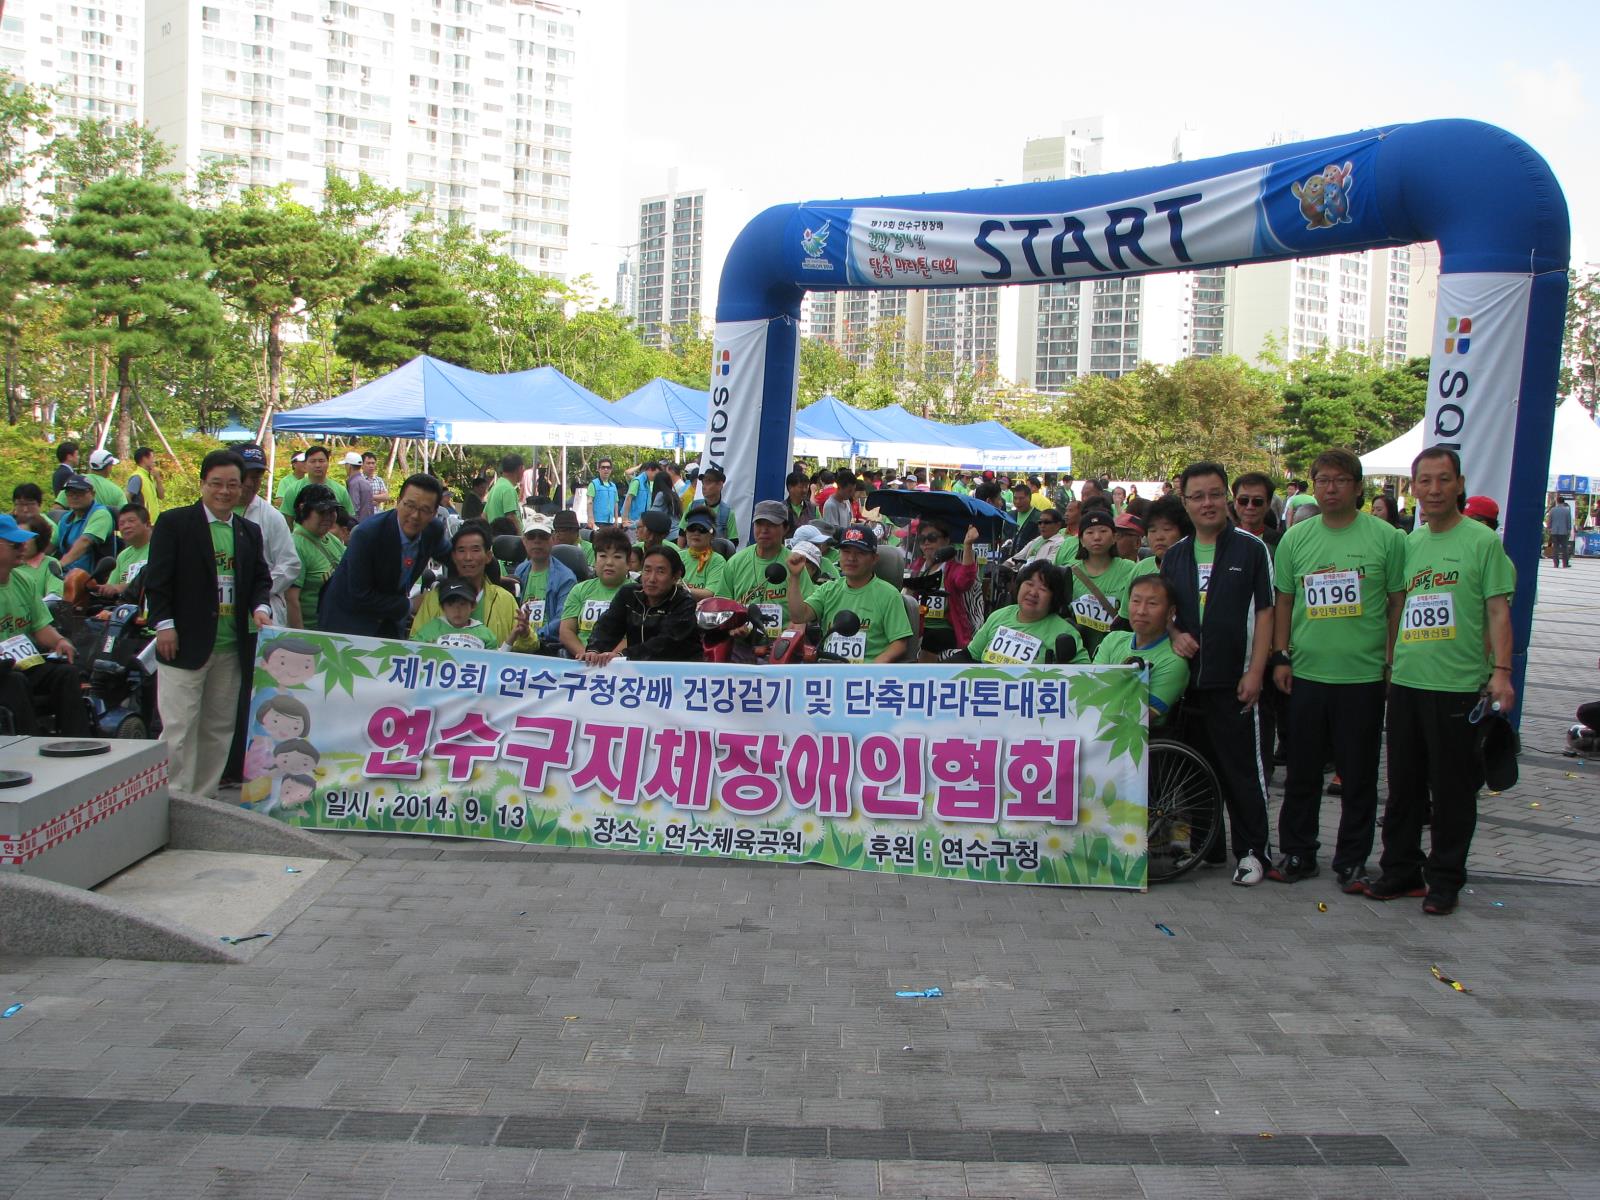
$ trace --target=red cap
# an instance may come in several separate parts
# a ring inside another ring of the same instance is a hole
[[[1497,502],[1492,497],[1480,496],[1469,497],[1465,505],[1464,514],[1467,518],[1481,519],[1485,518],[1499,520],[1500,510]]]
[[[1130,513],[1125,512],[1115,518],[1115,529],[1118,530],[1138,533],[1142,535],[1145,531],[1145,524],[1136,516]]]

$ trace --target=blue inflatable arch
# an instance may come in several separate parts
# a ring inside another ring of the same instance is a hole
[[[1506,542],[1520,580],[1513,611],[1517,686],[1521,684],[1537,574],[1567,287],[1569,224],[1564,195],[1544,160],[1525,143],[1499,128],[1476,122],[1439,119],[1123,173],[969,191],[775,206],[755,217],[736,240],[721,275],[705,457],[727,471],[727,495],[745,528],[756,499],[781,497],[790,463],[797,383],[800,304],[805,291],[1037,283],[1125,276],[1301,257],[1438,241],[1441,270],[1427,415],[1427,442],[1459,448],[1470,492],[1497,498],[1504,517]]]

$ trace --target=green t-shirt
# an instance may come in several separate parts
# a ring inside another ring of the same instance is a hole
[[[741,603],[759,605],[762,609],[766,626],[770,631],[776,631],[793,618],[786,607],[788,549],[780,545],[772,558],[761,558],[753,544],[736,552],[725,564],[724,595]],[[776,584],[767,583],[765,576],[766,569],[774,562],[785,567],[785,580]],[[808,601],[817,586],[806,572],[800,576],[801,596]]]
[[[301,490],[315,481],[307,476],[297,480],[292,478],[283,483],[280,493],[278,508],[284,515],[292,520],[293,514],[294,502]],[[345,485],[330,477],[322,481],[334,494],[337,501],[347,514],[354,515],[354,506]]]
[[[1327,684],[1371,683],[1382,681],[1388,641],[1388,595],[1405,590],[1405,537],[1395,526],[1359,511],[1351,526],[1329,530],[1321,516],[1303,520],[1285,532],[1274,554],[1274,584],[1277,592],[1294,597],[1290,642],[1293,676]]]
[[[1314,494],[1308,493],[1299,493],[1294,496],[1290,497],[1286,500],[1284,509],[1285,513],[1292,509],[1308,504],[1312,504],[1316,502]]]
[[[1159,559],[1152,555],[1133,561],[1133,570],[1130,582],[1146,575],[1161,573]]]
[[[126,546],[117,556],[115,569],[108,581],[113,585],[124,585],[135,581],[148,561],[149,547],[148,541],[143,547]]]
[[[1485,683],[1493,667],[1486,644],[1486,599],[1513,594],[1515,589],[1515,570],[1495,532],[1474,520],[1463,518],[1442,535],[1420,525],[1405,541],[1405,599],[1391,677],[1394,683],[1413,688],[1445,692],[1475,692]]]
[[[52,594],[59,596],[62,592],[62,578],[59,564],[56,559],[47,557],[37,566],[19,564],[13,568],[13,575],[26,579],[33,585],[41,599]]]
[[[1198,538],[1193,538],[1193,547],[1197,568],[1200,610],[1203,617],[1208,595],[1210,578],[1215,555],[1215,541],[1209,544],[1200,542]]]
[[[27,669],[42,663],[42,652],[31,636],[51,623],[51,618],[32,579],[13,569],[6,583],[0,585],[0,658],[10,659],[16,669]]]
[[[849,662],[860,663],[874,660],[893,642],[914,636],[901,593],[887,582],[874,576],[863,587],[854,588],[843,578],[815,586],[804,597],[806,604],[817,616],[825,637],[822,649]],[[861,630],[852,638],[826,633],[838,613],[844,610],[852,611],[861,621]]]
[[[317,628],[321,591],[343,555],[344,544],[331,532],[313,538],[301,526],[295,525],[293,532],[293,543],[301,564],[301,569],[296,585],[301,589],[299,598],[303,627],[309,629]]]
[[[439,646],[473,649],[495,649],[501,644],[488,626],[477,620],[470,620],[465,627],[452,626],[446,618],[439,616],[427,622],[415,631],[411,640]]]
[[[1078,562],[1078,554],[1080,546],[1080,538],[1069,534],[1063,534],[1063,539],[1055,554],[1054,564],[1065,569],[1069,569]]]
[[[234,534],[231,524],[218,521],[208,521],[216,568],[218,592],[217,626],[215,644],[216,651],[232,649],[238,640],[235,625],[235,577],[236,567]]]
[[[568,591],[562,614],[562,620],[573,619],[577,621],[577,637],[586,648],[595,624],[605,613],[622,585],[608,587],[597,577],[577,583]]]
[[[680,555],[684,562],[686,571],[683,581],[684,586],[707,591],[717,596],[727,597],[727,561],[714,550],[709,552],[703,565],[697,564],[693,550],[685,550]]]
[[[496,477],[485,498],[484,507],[484,520],[491,523],[501,517],[510,517],[515,524],[520,535],[523,528],[523,519],[519,497],[515,485],[505,476]]]
[[[1114,621],[1126,614],[1129,588],[1134,575],[1135,564],[1132,560],[1113,558],[1108,566],[1098,575],[1092,573],[1086,561],[1072,564],[1090,578],[1109,603],[1109,608],[1104,605],[1073,572],[1071,609],[1075,622],[1083,633],[1085,642],[1092,652],[1111,627]]]
[[[1170,639],[1164,634],[1148,645],[1138,646],[1133,631],[1124,630],[1108,632],[1096,651],[1094,661],[1098,665],[1120,665],[1135,657],[1147,663],[1150,671],[1149,688],[1152,725],[1161,723],[1186,690],[1189,679],[1189,663],[1173,650]]]
[[[106,542],[113,536],[115,528],[115,518],[111,510],[102,507],[93,509],[87,518],[86,523],[77,529],[73,540],[86,534],[92,539],[101,542]],[[56,527],[56,544],[58,555],[65,556],[71,548],[71,542],[64,541],[64,531],[74,518],[70,511]]]
[[[1070,622],[1052,612],[1034,622],[1021,621],[1019,605],[1012,605],[995,611],[976,632],[967,647],[969,655],[977,662],[1000,664],[1023,664],[1052,661],[1057,639],[1064,634],[1071,637],[1075,650],[1066,661],[1073,663],[1087,663],[1089,659],[1082,646],[1078,631]]]

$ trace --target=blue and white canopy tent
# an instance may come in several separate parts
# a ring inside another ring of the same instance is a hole
[[[664,450],[699,452],[706,429],[709,393],[658,377],[616,401],[609,408],[622,422],[633,421],[659,430],[659,447]]]
[[[566,447],[611,444],[656,446],[661,441],[661,427],[620,413],[598,396],[550,366],[502,375],[481,373],[422,355],[388,374],[343,395],[299,409],[273,414],[273,432],[414,439],[421,444],[425,469],[431,462],[433,445],[515,445],[560,447],[564,480]]]

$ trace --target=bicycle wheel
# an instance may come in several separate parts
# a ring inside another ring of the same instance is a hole
[[[1168,882],[1190,871],[1210,852],[1223,832],[1222,790],[1214,770],[1201,754],[1182,742],[1160,739],[1149,742],[1148,781],[1148,877],[1151,884]]]

